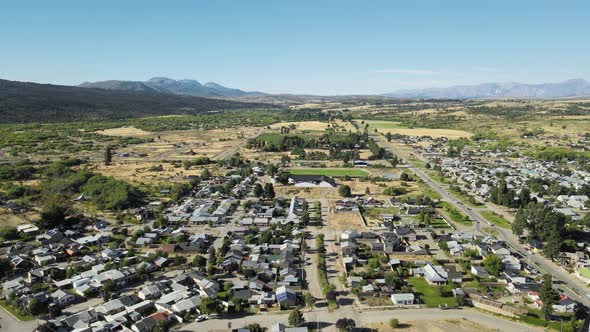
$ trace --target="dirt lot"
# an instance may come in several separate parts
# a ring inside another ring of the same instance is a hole
[[[339,231],[350,230],[354,230],[361,231],[366,230],[364,225],[358,212],[340,212],[338,213],[330,213],[327,218],[330,229]],[[333,203],[331,203],[331,209],[333,209]]]
[[[275,184],[275,192],[277,196],[285,196],[290,197],[293,195],[303,198],[308,199],[319,199],[321,196],[321,189],[327,190],[324,188],[306,188],[290,186],[282,186]],[[337,195],[337,188],[330,189],[328,190],[334,191]]]
[[[399,331],[412,332],[446,332],[450,331],[457,332],[470,332],[474,331],[483,332],[489,332],[496,331],[485,326],[466,319],[452,319],[450,320],[437,320],[411,321],[407,322],[401,321],[403,328],[401,329],[394,329],[389,327],[387,323],[375,323],[370,325],[371,328],[374,328],[381,332]]]
[[[129,137],[138,137],[152,135],[152,133],[133,127],[121,127],[119,128],[115,128],[98,131],[96,133],[98,134],[110,136]]]
[[[238,130],[234,129],[219,129],[203,131],[196,130],[192,130],[161,132],[150,134],[155,139],[151,142],[128,146],[117,150],[114,158],[115,162],[119,158],[126,160],[140,161],[145,160],[149,161],[172,160],[188,160],[202,156],[206,156],[212,158],[221,153],[229,149],[234,149],[244,143],[247,138],[253,136],[262,131],[262,128],[257,128],[245,127]],[[114,132],[122,135],[121,132],[129,132],[130,128],[117,128],[104,131],[107,132]],[[126,154],[130,155],[127,157],[121,157]]]

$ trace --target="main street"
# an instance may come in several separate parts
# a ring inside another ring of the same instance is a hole
[[[586,294],[590,293],[583,282],[553,262],[538,254],[533,254],[524,249],[510,230],[504,229],[500,227],[495,227],[498,233],[497,237],[505,242],[512,250],[520,255],[542,272],[552,274],[557,283],[562,284],[557,288],[563,288],[565,294],[573,299],[590,307],[590,297]],[[485,218],[476,210],[468,208],[463,204],[446,189],[430,177],[427,173],[411,164],[407,164],[407,169],[411,171],[440,194],[444,200],[450,203],[461,212],[469,217],[474,222],[473,231],[480,234],[480,224],[484,223],[486,224],[490,222]],[[379,135],[370,135],[382,147],[394,154],[401,155],[394,149],[393,145],[387,142]]]

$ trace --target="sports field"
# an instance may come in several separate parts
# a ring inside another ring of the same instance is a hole
[[[295,175],[322,175],[334,177],[343,177],[347,176],[352,177],[364,177],[369,175],[369,172],[363,170],[350,168],[292,168],[288,170],[288,172]]]

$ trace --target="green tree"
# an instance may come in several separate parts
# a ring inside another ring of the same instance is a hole
[[[353,319],[347,318],[341,318],[336,321],[336,327],[339,331],[343,332],[347,332],[351,331],[356,327],[356,323]]]
[[[525,227],[526,227],[527,223],[525,214],[523,209],[521,207],[517,212],[515,216],[514,220],[512,224],[512,229],[513,233],[517,236],[519,236],[523,235]]]
[[[305,226],[310,220],[309,212],[308,211],[304,211],[302,214],[301,219],[301,221]]]
[[[254,196],[259,198],[260,197],[264,194],[264,191],[262,185],[260,183],[256,183],[254,186],[253,191]]]
[[[60,225],[64,222],[66,214],[67,208],[64,202],[58,199],[49,199],[45,204],[41,212],[41,225],[45,228],[52,228],[56,227]]]
[[[394,289],[396,289],[400,287],[402,283],[401,279],[397,273],[392,271],[389,271],[384,273],[385,284],[390,287]]]
[[[0,238],[3,240],[13,240],[18,238],[18,233],[16,227],[10,226],[0,226]]]
[[[208,180],[211,176],[210,172],[206,167],[202,172],[200,176],[202,180]]]
[[[0,257],[0,278],[2,278],[12,274],[13,270],[11,260],[5,257]]]
[[[153,331],[156,332],[167,332],[170,330],[169,327],[169,322],[165,320],[161,320],[156,323],[156,326],[155,326]]]
[[[264,186],[264,194],[265,198],[270,199],[274,199],[275,195],[274,187],[272,183],[266,183]]]
[[[111,279],[107,279],[103,284],[103,290],[107,293],[112,293],[116,288],[115,282]]]
[[[494,254],[490,254],[483,260],[483,264],[488,271],[493,275],[495,276],[499,276],[501,271],[503,270],[503,264],[501,259],[500,256]]]
[[[399,319],[393,318],[389,320],[389,326],[392,328],[396,329],[400,327],[400,324]]]
[[[315,297],[309,292],[306,292],[304,295],[304,301],[307,307],[312,308],[314,305],[316,301]]]
[[[559,256],[560,252],[560,238],[558,233],[556,232],[551,232],[548,237],[547,241],[543,247],[543,254],[547,257],[552,259],[556,259]]]
[[[555,304],[560,300],[559,294],[552,286],[552,276],[549,274],[544,274],[542,280],[543,280],[542,285],[539,291],[539,298],[543,303],[542,312],[546,315],[551,314],[553,304]]]
[[[340,196],[345,197],[350,197],[352,196],[351,189],[348,185],[341,185],[338,190],[340,195]]]
[[[400,180],[406,182],[411,182],[412,180],[412,179],[409,174],[405,173],[407,172],[402,172],[400,175]]]
[[[207,298],[202,299],[200,306],[199,304],[199,309],[202,315],[203,314],[208,314],[206,315],[213,314],[217,314],[221,312],[221,308],[219,304],[215,299],[207,297]]]
[[[111,149],[112,149],[110,145],[107,145],[105,149],[104,158],[104,164],[109,166],[112,161],[112,153]]]
[[[176,183],[172,186],[171,191],[171,198],[176,201],[185,196],[189,194],[190,192],[191,187],[187,184]]]
[[[208,264],[215,265],[216,261],[216,251],[214,247],[212,246],[210,246],[208,250],[209,257],[208,260]]]
[[[44,313],[47,312],[48,307],[35,298],[33,298],[29,303],[27,310],[33,315],[39,315]]]
[[[289,325],[293,327],[300,327],[305,321],[305,320],[302,313],[298,307],[294,308],[289,315],[288,320]]]
[[[251,332],[265,332],[266,330],[266,329],[262,327],[257,323],[252,323],[245,326],[244,329],[248,330]]]

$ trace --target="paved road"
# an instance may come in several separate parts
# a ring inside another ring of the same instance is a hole
[[[335,322],[341,318],[351,318],[355,320],[358,326],[366,326],[375,322],[386,322],[392,318],[398,318],[402,323],[411,321],[457,319],[464,318],[500,331],[511,331],[532,332],[543,331],[543,329],[523,324],[495,316],[491,316],[474,309],[451,310],[429,309],[374,310],[359,312],[355,311],[351,306],[346,306],[334,311],[318,310],[303,313],[309,327],[321,327],[321,331],[336,331]],[[243,317],[196,322],[184,326],[180,331],[204,331],[227,330],[230,322],[232,328],[239,328],[252,323],[257,323],[264,327],[270,328],[274,324],[280,323],[287,324],[288,314],[259,314]]]
[[[18,320],[1,307],[0,308],[0,331],[5,331],[9,332],[16,331],[25,332],[31,331],[38,325],[37,320],[26,321],[22,321]]]
[[[528,253],[519,243],[517,238],[513,235],[511,231],[500,227],[494,227],[498,232],[498,238],[502,240],[516,252],[527,258],[529,262],[542,272],[551,274],[557,281],[563,285],[559,287],[564,289],[566,295],[590,307],[590,298],[586,294],[590,293],[586,285],[580,280],[566,271],[561,267],[541,255]],[[407,168],[413,172],[442,196],[444,200],[449,202],[454,205],[457,209],[475,221],[473,228],[475,232],[480,233],[480,224],[487,224],[488,222],[478,211],[467,207],[463,204],[447,190],[431,178],[427,173],[412,165],[407,165]],[[377,143],[394,154],[399,155],[393,148],[392,144],[388,144],[379,135],[371,135]]]

